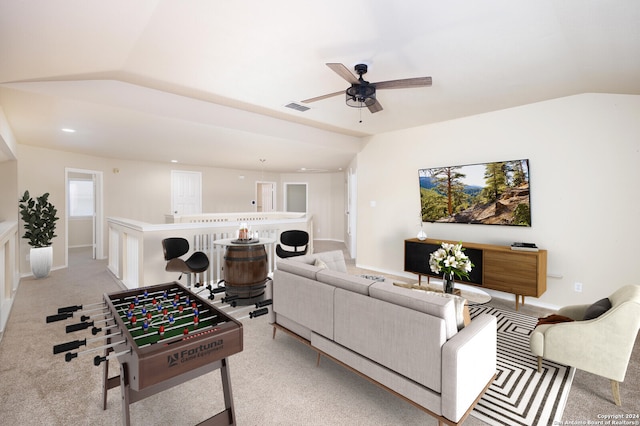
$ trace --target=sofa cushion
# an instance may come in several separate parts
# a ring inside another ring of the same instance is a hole
[[[439,393],[442,385],[441,369],[442,360],[441,356],[442,347],[446,340],[445,322],[443,319],[395,304],[342,289],[335,289],[334,322],[334,338],[335,342],[400,374]]]
[[[603,298],[590,306],[586,309],[585,314],[583,320],[589,320],[597,318],[612,307],[611,301],[607,298]]]
[[[274,272],[272,287],[273,302],[272,309],[276,316],[283,316],[299,324],[332,340],[334,331],[334,295],[335,287],[321,283],[315,280],[295,275],[279,269]]]
[[[327,267],[329,269],[340,272],[347,272],[346,264],[344,258],[344,253],[340,250],[335,250],[333,251],[323,252],[289,258],[294,261],[311,265],[315,265],[316,259],[320,259]]]
[[[445,320],[447,339],[451,338],[458,332],[458,328],[455,305],[453,298],[448,295],[440,294],[408,289],[394,285],[389,281],[383,282],[375,282],[369,288],[369,296],[405,307],[419,311]]]
[[[369,287],[373,281],[359,276],[355,276],[340,272],[328,269],[325,269],[318,272],[315,278],[320,282],[328,284],[351,291],[365,295],[369,295]]]

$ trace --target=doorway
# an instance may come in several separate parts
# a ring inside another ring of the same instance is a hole
[[[257,212],[271,212],[276,211],[276,203],[275,201],[276,183],[272,182],[256,181],[256,198],[257,202],[256,209]]]
[[[69,248],[90,247],[92,259],[104,259],[103,238],[104,219],[103,214],[103,173],[99,171],[69,168],[65,168],[65,201],[66,205],[65,214],[66,231],[65,240],[65,265],[69,266]]]
[[[307,213],[307,183],[284,183],[284,196],[285,212],[296,212]]]

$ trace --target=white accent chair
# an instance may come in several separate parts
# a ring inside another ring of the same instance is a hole
[[[564,307],[557,314],[568,317],[576,321],[538,325],[530,336],[530,346],[533,353],[538,356],[538,371],[541,371],[543,358],[608,378],[611,382],[613,395],[616,405],[621,406],[619,385],[624,379],[640,326],[640,285],[628,285],[619,289],[608,298],[612,307],[594,319],[584,320],[585,313],[591,305],[576,305]]]

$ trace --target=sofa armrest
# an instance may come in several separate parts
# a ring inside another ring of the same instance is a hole
[[[487,314],[480,314],[472,322],[444,344],[442,351],[442,415],[448,419],[457,423],[472,405],[496,373],[497,341],[497,321],[495,317]]]

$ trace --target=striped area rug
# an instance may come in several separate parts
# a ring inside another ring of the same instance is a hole
[[[559,425],[574,375],[575,369],[559,364],[543,360],[543,371],[537,374],[537,359],[529,350],[529,337],[537,322],[537,318],[513,312],[500,310],[487,305],[469,306],[471,318],[481,313],[485,313],[497,317],[498,328],[497,341],[497,378],[479,402],[473,412],[472,416],[490,425]]]

